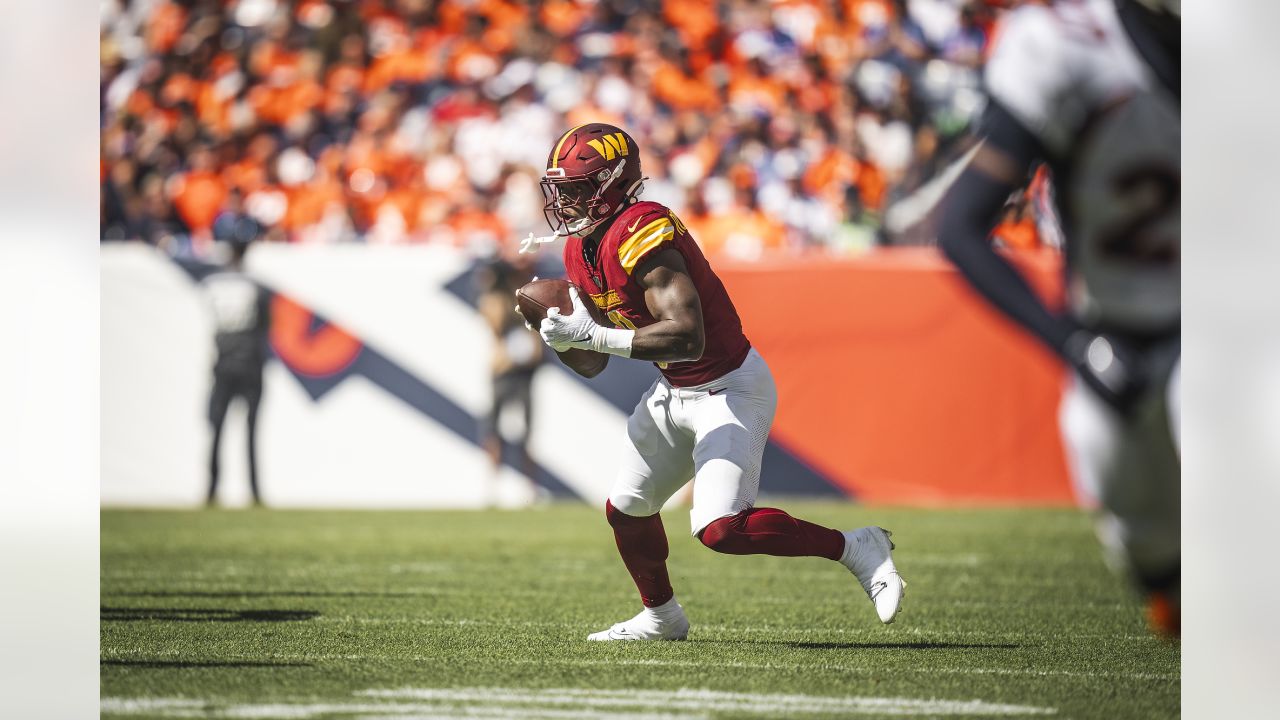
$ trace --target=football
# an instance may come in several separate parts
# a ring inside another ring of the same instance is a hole
[[[557,307],[562,314],[570,314],[573,308],[569,290],[571,283],[561,279],[536,279],[516,290],[517,307],[524,318],[534,329],[538,328],[551,307]],[[557,354],[564,363],[580,375],[591,377],[602,371],[608,362],[608,354],[579,349],[572,349]],[[611,325],[590,299],[589,294],[579,288],[579,295],[596,322],[607,326]]]

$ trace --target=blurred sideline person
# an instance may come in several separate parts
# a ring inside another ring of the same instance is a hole
[[[990,102],[981,130],[983,144],[945,199],[939,238],[943,250],[978,291],[1067,362],[1075,372],[1060,409],[1060,423],[1078,487],[1086,500],[1099,502],[1097,529],[1111,565],[1126,571],[1146,595],[1153,626],[1174,635],[1180,626],[1180,452],[1178,442],[1178,372],[1180,352],[1180,13],[1179,0],[1071,0],[1048,7],[1027,5],[1009,14],[985,70]],[[1028,170],[1042,160],[1052,171],[1064,234],[1068,297],[1065,313],[1049,309],[987,239],[1009,192],[1026,181]]]
[[[247,404],[247,447],[250,487],[255,505],[262,505],[256,450],[256,423],[262,395],[264,365],[268,356],[269,293],[243,273],[243,264],[250,242],[230,242],[231,258],[225,268],[204,278],[203,285],[211,307],[215,326],[216,357],[213,369],[213,381],[209,403],[209,421],[213,432],[209,462],[209,487],[206,504],[214,506],[220,473],[219,454],[223,426],[231,401],[239,397]]]
[[[493,349],[491,365],[492,405],[482,424],[483,444],[493,466],[495,482],[502,463],[502,439],[499,420],[503,409],[512,405],[519,406],[523,419],[520,436],[512,442],[520,454],[520,470],[533,484],[531,498],[541,500],[546,493],[534,480],[534,465],[528,449],[528,442],[532,428],[533,409],[531,392],[533,377],[543,358],[543,347],[537,335],[528,330],[521,319],[510,312],[510,299],[517,289],[533,279],[531,255],[520,255],[511,263],[498,259],[481,268],[478,283],[482,289],[478,302],[480,312],[493,334]]]
[[[768,366],[746,337],[730,296],[681,220],[667,206],[637,199],[643,188],[640,150],[628,133],[604,123],[588,123],[566,131],[551,149],[542,183],[548,221],[556,235],[566,237],[564,259],[574,311],[564,316],[553,306],[540,324],[542,339],[554,350],[582,349],[655,363],[661,375],[641,398],[630,418],[615,481],[604,509],[620,554],[645,606],[637,616],[588,636],[597,641],[685,640],[690,624],[675,596],[666,567],[669,546],[659,511],[673,494],[693,478],[692,534],[707,548],[724,554],[822,557],[839,563],[855,576],[884,624],[893,622],[900,608],[904,585],[891,557],[892,544],[887,530],[871,526],[843,532],[798,519],[777,508],[755,507],[763,455],[776,407],[776,388]],[[596,323],[585,303],[594,302],[611,326]],[[604,365],[581,371],[580,375],[597,374]],[[572,453],[572,437],[560,440]]]

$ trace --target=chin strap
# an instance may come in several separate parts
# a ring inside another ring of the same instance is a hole
[[[610,173],[608,177],[601,185],[597,192],[597,196],[602,195],[605,190],[620,176],[626,164],[626,158],[622,158]]]
[[[521,239],[520,243],[519,254],[523,254],[536,253],[540,244],[550,243],[564,237],[568,237],[568,233],[563,233],[556,231],[550,235],[542,236],[535,236],[531,231],[526,238]]]
[[[559,239],[567,237],[586,228],[580,226],[576,228],[567,228],[563,231],[559,230],[554,231],[552,234],[544,236],[535,236],[531,231],[527,237],[521,239],[519,253],[521,254],[536,253],[538,250],[538,245],[554,242]]]

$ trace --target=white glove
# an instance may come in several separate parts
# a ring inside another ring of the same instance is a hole
[[[582,348],[589,349],[593,329],[601,326],[592,318],[588,310],[581,300],[575,287],[570,286],[569,291],[574,312],[567,316],[561,314],[559,308],[553,307],[549,309],[539,328],[541,336],[548,345],[559,353],[570,348]]]
[[[567,316],[561,314],[558,308],[550,308],[539,329],[540,334],[548,346],[559,353],[572,348],[583,349],[629,357],[634,331],[605,327],[597,323],[581,300],[576,288],[571,286],[569,290],[574,312]]]

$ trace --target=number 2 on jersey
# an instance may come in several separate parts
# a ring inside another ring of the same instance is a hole
[[[1108,257],[1151,263],[1173,263],[1179,261],[1177,241],[1159,236],[1158,226],[1168,213],[1178,209],[1180,197],[1180,177],[1172,171],[1158,166],[1144,166],[1122,174],[1112,183],[1117,196],[1132,198],[1131,202],[1138,207],[1131,217],[1101,230],[1098,239],[1099,247]]]

